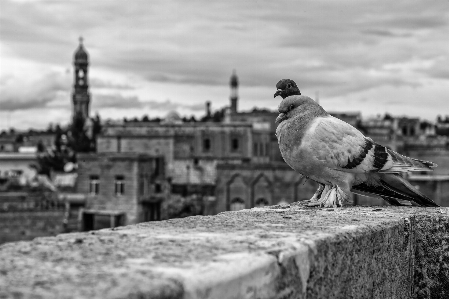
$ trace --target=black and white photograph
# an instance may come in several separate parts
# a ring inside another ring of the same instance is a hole
[[[234,0],[211,1],[203,0],[0,0],[0,298],[67,298],[194,299],[449,298],[449,1],[306,0],[302,1]]]

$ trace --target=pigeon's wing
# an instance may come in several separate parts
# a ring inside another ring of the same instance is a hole
[[[380,196],[385,200],[392,205],[410,205],[410,203],[421,206],[434,207],[439,207],[436,203],[418,190],[398,174],[390,173],[376,173],[369,176],[367,180],[351,187],[351,191],[363,195],[363,193],[372,194]]]
[[[309,147],[315,158],[326,163],[330,167],[342,171],[355,173],[378,172],[393,173],[413,171],[425,171],[437,166],[434,163],[410,158],[401,155],[387,148],[372,141],[351,125],[337,118],[330,116],[316,118],[307,131],[303,139],[303,146]]]

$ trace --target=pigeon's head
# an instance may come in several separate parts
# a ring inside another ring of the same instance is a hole
[[[309,97],[301,95],[293,95],[282,100],[278,107],[279,115],[276,120],[276,124],[279,124],[284,121],[288,119],[293,118],[297,116],[303,117],[307,116],[314,117],[316,116],[327,115],[327,112],[317,103]]]
[[[275,94],[274,93],[274,97],[280,96],[284,99],[292,95],[301,95],[300,91],[294,81],[290,79],[281,79],[276,85],[277,90]]]

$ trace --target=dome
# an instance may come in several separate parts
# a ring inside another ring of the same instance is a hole
[[[74,55],[75,64],[76,63],[88,63],[88,54],[84,48],[83,45],[83,39],[81,36],[79,40],[80,42],[79,46]]]
[[[231,87],[237,87],[238,85],[238,78],[236,74],[236,72],[237,71],[233,70],[233,73],[230,79],[230,83]]]
[[[182,121],[182,119],[179,114],[175,111],[170,111],[166,116],[164,122],[167,123],[181,123]]]

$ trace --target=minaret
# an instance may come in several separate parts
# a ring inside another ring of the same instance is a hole
[[[86,51],[83,46],[83,39],[81,36],[79,39],[79,46],[74,55],[74,82],[72,95],[73,107],[73,112],[72,119],[77,115],[81,115],[86,120],[89,116],[90,93],[88,87],[88,67],[89,63],[88,59],[88,55]]]
[[[233,73],[230,79],[230,84],[231,90],[230,99],[231,105],[230,107],[231,113],[237,113],[238,95],[238,78],[234,69],[233,72]]]

